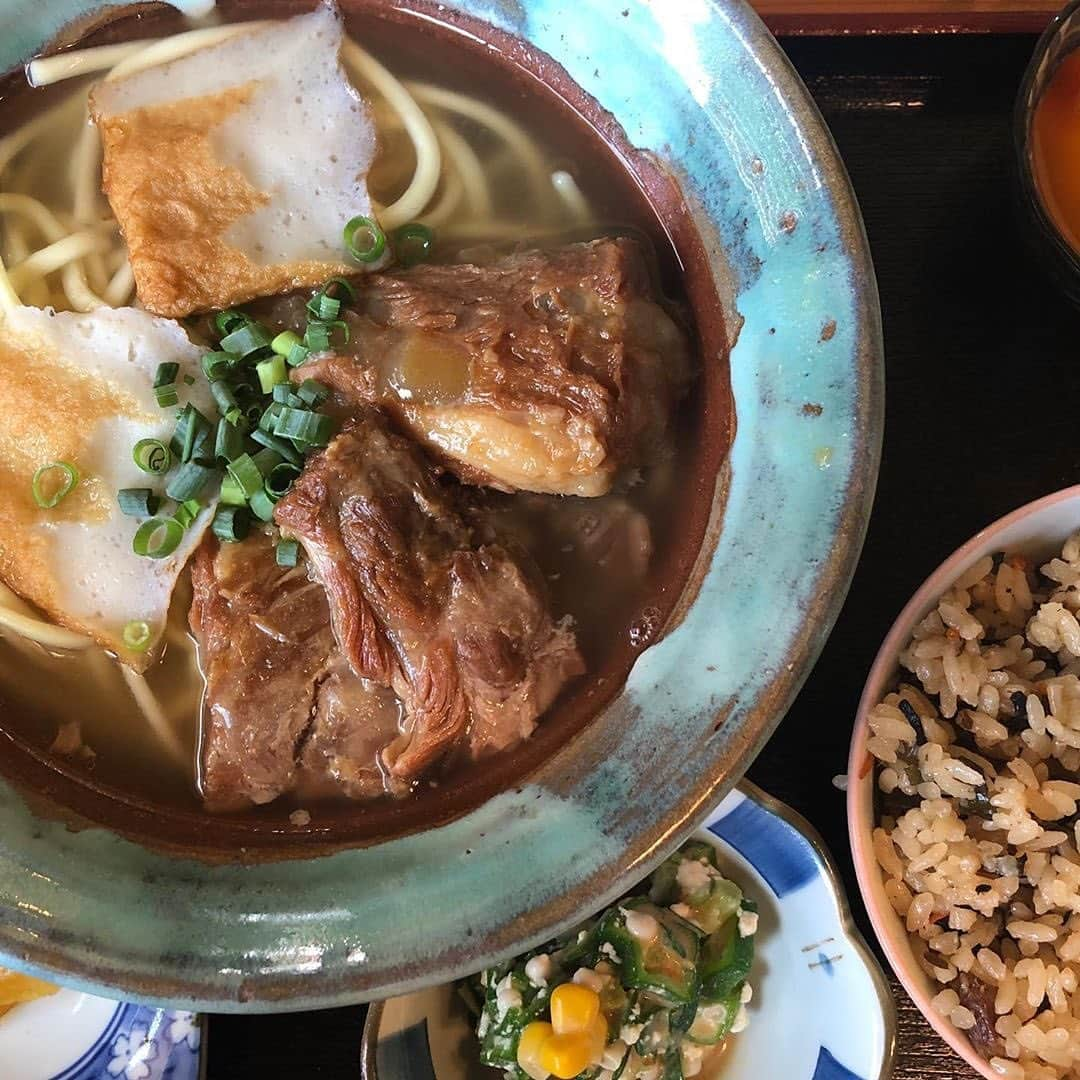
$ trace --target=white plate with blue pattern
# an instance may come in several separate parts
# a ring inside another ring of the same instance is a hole
[[[802,817],[746,781],[724,799],[696,835],[717,847],[721,867],[759,906],[760,917],[754,967],[750,977],[754,990],[749,1027],[731,1040],[716,1072],[716,1080],[759,1080],[763,1077],[790,1080],[887,1080],[892,1072],[896,1009],[881,970],[852,923],[839,878],[821,839]],[[371,1006],[365,1027],[362,1059],[364,1080],[489,1080],[497,1074],[476,1064],[477,1047],[452,987],[442,986]]]
[[[189,1012],[163,1010],[105,999],[63,988],[55,994],[20,1005],[0,1017],[0,1076],[5,1080],[200,1080],[202,1029],[199,1017]]]

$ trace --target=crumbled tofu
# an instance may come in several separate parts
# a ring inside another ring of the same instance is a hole
[[[497,1018],[501,1020],[510,1009],[519,1008],[523,1005],[521,994],[512,983],[512,976],[508,973],[496,988],[496,1004]]]
[[[546,987],[553,970],[552,963],[549,954],[539,954],[529,959],[525,966],[525,974],[534,987]]]
[[[599,952],[610,960],[614,964],[621,964],[621,959],[618,953],[610,942],[603,942],[600,947]]]
[[[91,113],[103,143],[103,186],[127,243],[140,301],[149,311],[174,317],[226,307],[255,297],[321,284],[329,277],[359,269],[346,262],[341,229],[353,216],[373,214],[365,180],[377,147],[372,112],[350,84],[338,60],[344,29],[337,9],[325,3],[308,14],[242,32],[177,60],[95,85],[90,95]]]
[[[577,984],[585,986],[599,993],[604,989],[605,981],[604,977],[592,969],[582,967],[577,970],[574,975],[572,981]]]
[[[632,1045],[636,1044],[645,1025],[640,1023],[636,1024],[627,1023],[622,1026],[620,1033],[620,1039],[628,1045]]]
[[[684,1042],[681,1048],[681,1052],[683,1073],[685,1077],[695,1076],[701,1071],[704,1052],[704,1047],[698,1046]]]
[[[622,1063],[627,1051],[627,1044],[620,1040],[617,1040],[606,1047],[601,1058],[601,1063],[604,1068],[613,1071],[619,1067]]]
[[[758,929],[759,917],[757,913],[748,911],[741,911],[738,922],[738,931],[741,937],[749,937],[755,935]]]
[[[659,925],[656,919],[648,913],[635,910],[620,909],[624,916],[627,930],[633,937],[645,943],[653,941],[659,933]]]
[[[752,1000],[753,994],[753,989],[750,983],[746,981],[743,985],[740,995],[740,1002],[743,1004],[748,1004]]]
[[[677,883],[685,894],[698,894],[706,891],[710,888],[712,876],[706,864],[695,860],[685,859],[679,865],[676,876]]]

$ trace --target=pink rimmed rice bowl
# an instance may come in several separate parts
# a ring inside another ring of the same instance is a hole
[[[875,659],[860,703],[849,763],[848,810],[851,844],[861,890],[874,928],[891,965],[918,1007],[948,1044],[985,1077],[1012,1080],[1080,1080],[1080,486],[1035,501],[994,523],[959,549],[928,578],[897,619]]]

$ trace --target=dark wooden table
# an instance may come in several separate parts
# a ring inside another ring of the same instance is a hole
[[[886,340],[888,392],[884,458],[871,527],[850,595],[826,649],[784,724],[749,773],[756,782],[803,813],[820,829],[840,864],[863,931],[873,937],[861,909],[848,851],[843,797],[830,781],[844,769],[852,719],[866,671],[888,626],[917,585],[947,554],[984,524],[1027,500],[1080,480],[1080,445],[1074,389],[1080,390],[1080,318],[1048,288],[1023,253],[1014,228],[1011,195],[1011,106],[1034,40],[1023,36],[986,37],[791,39],[784,44],[814,94],[847,162],[865,217],[880,286]],[[270,1017],[212,1017],[209,1026],[209,1080],[244,1080],[279,1076],[341,1078],[356,1076],[362,1007]],[[976,1076],[940,1042],[897,986],[900,1026],[896,1077],[906,1080],[970,1080]]]

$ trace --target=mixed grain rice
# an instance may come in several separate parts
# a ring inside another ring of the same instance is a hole
[[[1080,1080],[1080,640],[1080,532],[1038,573],[1022,557],[984,557],[959,579],[918,627],[899,660],[907,679],[870,712],[868,748],[877,760],[879,823],[872,838],[889,900],[906,925],[921,966],[940,987],[933,1007],[968,1036],[973,1046],[1007,1080]]]

